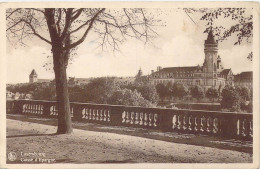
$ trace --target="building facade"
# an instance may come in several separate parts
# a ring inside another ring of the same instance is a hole
[[[251,71],[247,71],[249,72],[241,72],[241,73],[234,76],[234,85],[236,86],[247,87],[248,89],[252,89],[253,87],[253,72]]]
[[[159,66],[157,67],[157,71],[153,71],[149,77],[150,82],[156,85],[160,83],[166,84],[170,82],[171,83],[180,83],[189,86],[193,86],[198,85],[204,88],[205,92],[209,88],[213,87],[219,90],[221,90],[224,86],[228,84],[230,85],[234,85],[234,76],[231,69],[224,69],[222,63],[221,58],[218,54],[218,44],[215,40],[212,31],[210,31],[206,40],[205,39],[204,48],[205,57],[203,65],[201,67],[200,65],[187,67],[169,67],[163,68]]]

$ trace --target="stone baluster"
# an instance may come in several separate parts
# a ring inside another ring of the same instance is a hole
[[[89,108],[85,108],[85,117],[88,121],[89,120],[90,114],[90,109]]]
[[[99,120],[102,121],[103,121],[103,110],[101,108],[100,112],[100,116]]]
[[[156,112],[154,115],[154,122],[153,126],[156,127],[158,126],[157,121],[158,123],[158,114]]]
[[[139,113],[137,111],[135,114],[135,125],[138,125],[140,123],[139,120]]]
[[[178,126],[178,115],[174,114],[172,118],[172,126],[173,130],[176,130]]]
[[[26,106],[28,105],[25,104],[22,106],[23,110],[22,108],[22,113],[26,113]]]
[[[245,132],[246,128],[246,125],[245,127],[246,120],[244,118],[242,121],[241,119],[242,125],[241,132],[241,136],[244,137],[246,136],[246,130]]]
[[[126,124],[130,122],[130,115],[128,111],[126,111]]]
[[[144,113],[144,125],[147,126],[148,124],[148,117],[147,113]]]
[[[198,132],[200,131],[201,125],[201,117],[200,116],[196,116],[195,119],[195,131]]]
[[[250,120],[249,127],[249,135],[252,139],[253,137],[253,122],[254,121]]]
[[[183,124],[183,117],[180,113],[178,116],[178,127],[177,125],[178,130],[182,130]]]
[[[135,114],[136,113],[132,112],[130,114],[130,124],[134,124],[134,121],[135,117],[134,116]]]
[[[211,117],[207,117],[207,121],[206,126],[207,124],[206,130],[208,133],[212,133],[213,127],[213,121]]]
[[[86,109],[84,107],[82,110],[82,114],[81,118],[84,119],[86,119]]]
[[[140,114],[140,120],[139,125],[143,125],[144,122],[143,121],[144,117],[142,111]]]
[[[99,120],[99,115],[100,117],[99,112],[100,110],[97,109],[96,112],[96,120],[100,121]]]
[[[41,105],[41,115],[43,115],[43,109],[44,111],[43,107],[45,106]]]
[[[194,131],[195,125],[195,119],[193,115],[191,115],[189,116],[188,125],[188,129],[190,132]]]
[[[215,134],[219,132],[219,121],[217,117],[213,119],[213,125],[212,123],[213,127],[213,133]]]
[[[188,130],[188,116],[187,115],[183,115],[183,126],[182,128],[184,131]]]
[[[95,120],[96,118],[96,110],[94,108],[92,111],[92,120]]]
[[[36,114],[37,114],[37,105],[35,103],[33,106],[33,113]]]
[[[33,114],[36,114],[36,104],[33,104],[32,111]]]
[[[153,120],[153,114],[151,113],[149,113],[149,124],[148,122],[149,126],[152,126]]]
[[[53,111],[54,106],[51,106],[50,109],[50,115],[51,117],[54,113],[54,109]]]
[[[104,110],[103,116],[104,114],[103,118],[103,121],[107,121],[107,110]]]
[[[126,123],[126,113],[127,112],[123,111],[122,116],[122,123]]]
[[[89,112],[89,120],[92,120],[92,109],[90,107]]]
[[[27,109],[26,113],[29,114],[30,112],[30,105],[29,103]]]
[[[202,132],[206,132],[206,126],[207,128],[206,124],[207,122],[205,116],[202,116],[201,119],[201,124],[200,131]]]
[[[111,113],[109,109],[107,112],[107,122],[110,122],[111,120]]]

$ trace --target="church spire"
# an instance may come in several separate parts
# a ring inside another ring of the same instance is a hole
[[[208,34],[207,41],[206,39],[205,43],[210,44],[216,44],[217,42],[215,40],[212,29],[211,28]]]

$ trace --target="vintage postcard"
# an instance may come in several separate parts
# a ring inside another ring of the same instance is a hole
[[[1,79],[0,168],[172,168],[259,168],[259,3],[255,2],[143,2],[47,2],[1,3],[1,45]]]

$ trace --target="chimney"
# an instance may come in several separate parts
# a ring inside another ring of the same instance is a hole
[[[163,68],[160,66],[159,66],[157,67],[157,71],[159,71]]]
[[[154,72],[154,70],[151,70],[151,74],[155,73]]]

